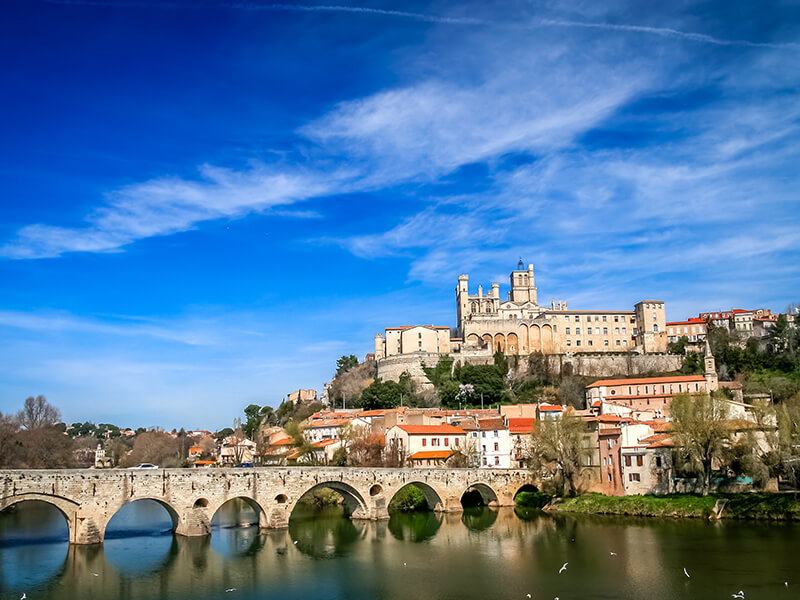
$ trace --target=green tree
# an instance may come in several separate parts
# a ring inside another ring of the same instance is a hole
[[[245,434],[251,440],[255,439],[262,422],[264,415],[260,406],[255,404],[249,404],[244,410],[246,420],[242,427]]]
[[[356,356],[351,354],[352,355],[344,355],[338,359],[337,358],[336,365],[337,369],[335,374],[340,375],[355,367],[359,366],[359,362]]]
[[[530,458],[530,466],[536,474],[553,483],[556,488],[560,488],[563,495],[574,495],[578,488],[578,483],[582,474],[586,460],[591,451],[585,442],[588,431],[586,423],[571,409],[567,409],[560,417],[537,420],[531,439]]]
[[[366,410],[387,409],[398,407],[400,404],[401,395],[407,393],[403,385],[399,383],[391,381],[384,382],[380,379],[377,379],[362,392],[361,400],[362,407]]]
[[[727,462],[726,457],[730,456],[732,432],[728,417],[728,403],[719,395],[698,394],[692,395],[684,393],[676,395],[671,403],[670,410],[672,422],[671,433],[675,446],[676,464],[682,466],[685,471],[696,474],[702,482],[702,495],[709,495],[713,465],[724,466]]]

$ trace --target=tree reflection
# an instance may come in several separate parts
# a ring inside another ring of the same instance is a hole
[[[482,531],[491,527],[496,522],[498,511],[482,506],[464,507],[462,515],[462,523],[469,529],[473,531]]]
[[[389,530],[394,537],[399,540],[406,540],[416,543],[424,542],[434,537],[441,525],[442,521],[441,517],[432,511],[415,511],[413,512],[396,512],[391,514],[388,525]]]
[[[359,541],[361,524],[357,527],[355,523],[345,517],[339,507],[332,507],[316,512],[314,518],[292,518],[289,523],[289,534],[295,546],[300,552],[317,559],[326,559],[345,556],[351,554],[358,539]]]

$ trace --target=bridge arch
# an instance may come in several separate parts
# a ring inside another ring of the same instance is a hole
[[[144,496],[142,497],[135,497],[130,499],[116,507],[102,525],[98,524],[98,531],[101,543],[105,537],[108,527],[116,516],[125,508],[138,502],[144,500],[149,500],[154,502],[164,508],[171,522],[171,531],[174,533],[178,531],[181,519],[178,510],[172,504],[165,500],[157,497]]]
[[[342,481],[331,480],[319,482],[305,490],[293,504],[290,511],[288,511],[290,517],[300,498],[318,489],[325,488],[329,488],[341,494],[343,498],[347,516],[354,518],[366,518],[369,514],[368,505],[362,493],[354,487]]]
[[[209,510],[206,514],[210,515],[209,522],[213,524],[218,515],[219,511],[225,506],[236,501],[241,501],[249,508],[253,510],[256,520],[252,523],[239,523],[236,525],[248,525],[257,524],[263,527],[267,527],[267,514],[264,508],[258,501],[251,497],[245,496],[236,496],[224,500],[213,507],[213,511]]]
[[[440,494],[430,485],[421,481],[412,481],[404,484],[395,491],[389,499],[387,506],[390,506],[397,495],[398,494],[409,486],[413,485],[419,489],[424,496],[429,509],[435,511],[440,511],[444,510],[444,501]]]
[[[12,496],[7,496],[0,499],[0,512],[1,512],[19,503],[31,501],[42,502],[56,508],[63,516],[67,524],[70,544],[75,541],[76,531],[76,516],[79,503],[67,498],[60,496],[48,494],[34,493],[25,493]]]
[[[462,494],[460,500],[462,505],[469,504],[471,499],[477,505],[498,506],[498,498],[497,494],[493,488],[487,484],[479,482],[469,485]]]

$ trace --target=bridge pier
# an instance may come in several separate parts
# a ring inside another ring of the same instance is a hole
[[[82,545],[101,544],[103,541],[105,527],[101,525],[102,521],[102,517],[85,510],[79,510],[72,521],[69,525],[69,531],[70,543]]]
[[[187,509],[180,514],[175,533],[182,536],[193,537],[205,536],[211,534],[211,526],[210,519],[205,508],[199,507],[193,507]]]

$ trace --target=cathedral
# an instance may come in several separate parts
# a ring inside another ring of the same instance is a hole
[[[375,336],[375,357],[379,359],[395,355],[419,353],[453,353],[479,351],[492,352],[501,351],[508,355],[525,355],[537,352],[548,354],[631,352],[642,353],[666,352],[667,340],[664,302],[657,300],[641,300],[629,311],[603,310],[569,310],[566,302],[554,301],[548,306],[539,305],[533,265],[520,262],[510,275],[510,289],[505,300],[500,297],[500,285],[494,282],[486,292],[479,285],[475,294],[470,293],[468,274],[459,275],[456,289],[457,327],[454,336],[447,326],[419,325],[388,328]]]

